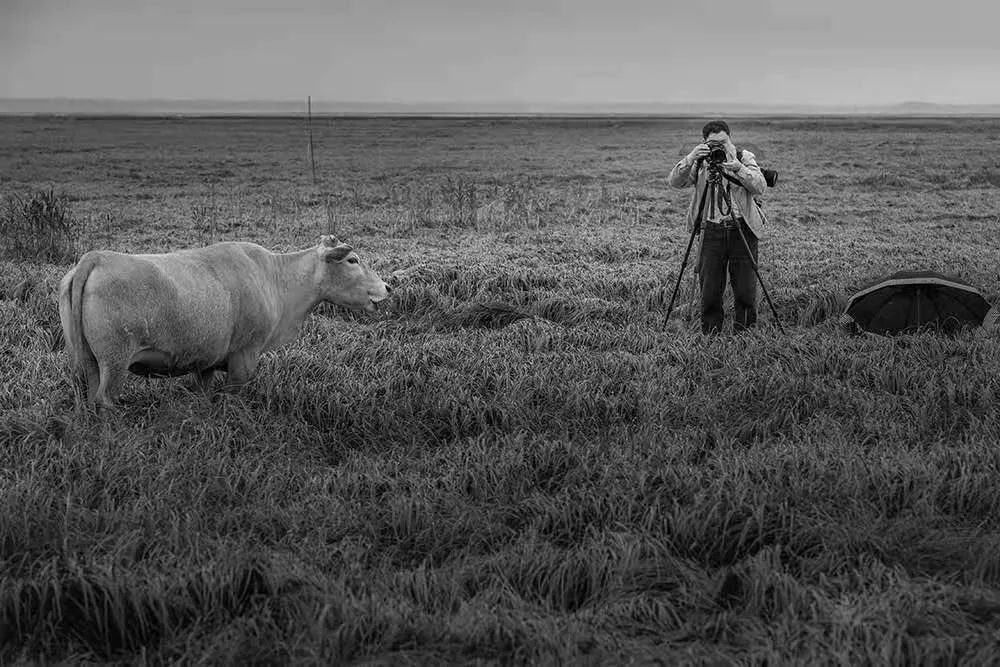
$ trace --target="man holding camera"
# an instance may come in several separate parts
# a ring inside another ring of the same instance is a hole
[[[699,276],[701,291],[701,320],[703,333],[715,333],[721,330],[724,317],[723,306],[727,269],[734,296],[734,331],[742,331],[756,323],[756,271],[758,239],[765,234],[765,219],[754,197],[763,193],[767,183],[754,155],[748,151],[737,151],[730,137],[730,128],[726,122],[717,119],[706,124],[702,131],[704,142],[699,144],[673,167],[668,178],[668,184],[676,189],[696,185],[687,216],[687,228],[689,233],[701,225],[702,234],[700,256],[695,269]],[[715,188],[709,188],[709,180],[719,183]]]

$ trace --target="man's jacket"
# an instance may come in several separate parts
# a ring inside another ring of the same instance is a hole
[[[730,191],[735,206],[742,214],[749,228],[758,239],[767,235],[767,220],[753,196],[762,195],[766,187],[766,182],[752,152],[743,150],[739,156],[741,167],[734,172],[725,172],[741,183],[742,187],[732,184]],[[695,183],[696,164],[685,156],[673,168],[668,177],[668,185],[677,188],[689,187]],[[705,190],[708,168],[703,161],[697,174],[697,187],[689,205],[687,217],[687,230],[691,232],[700,198]],[[730,182],[723,177],[722,186]]]

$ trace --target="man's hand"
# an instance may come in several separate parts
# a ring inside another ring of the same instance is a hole
[[[720,165],[725,171],[732,172],[738,171],[742,164],[737,158],[735,146],[731,142],[727,142],[726,148],[727,160]]]
[[[707,157],[710,151],[708,146],[705,142],[694,147],[694,149],[688,154],[687,159],[690,163],[694,163],[701,159]]]

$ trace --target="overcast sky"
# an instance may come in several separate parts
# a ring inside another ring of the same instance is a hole
[[[593,103],[757,101],[767,103],[870,104],[917,100],[944,103],[1000,103],[1000,3],[995,0],[739,0],[0,0],[0,97],[61,97],[262,99],[394,102],[524,102]]]

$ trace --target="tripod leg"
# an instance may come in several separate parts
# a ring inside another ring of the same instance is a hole
[[[668,322],[674,306],[674,304],[680,288],[682,279],[688,260],[694,239],[699,230],[696,226],[692,231],[686,249],[678,276],[676,281],[671,299],[669,304],[664,323]]]
[[[672,295],[665,318],[664,324],[668,323],[681,285],[681,281],[687,264],[693,242],[695,238],[700,232],[700,222],[704,207],[710,188],[707,182],[705,189],[702,193],[692,229]],[[698,185],[696,176],[695,181],[695,187],[697,190]]]
[[[742,225],[737,221],[729,194],[725,189],[721,189],[729,209],[731,218],[739,234],[757,280],[761,287],[767,302],[780,332],[785,336],[785,331],[782,325],[778,314],[760,274],[758,264],[751,251],[747,240],[742,229]]]

